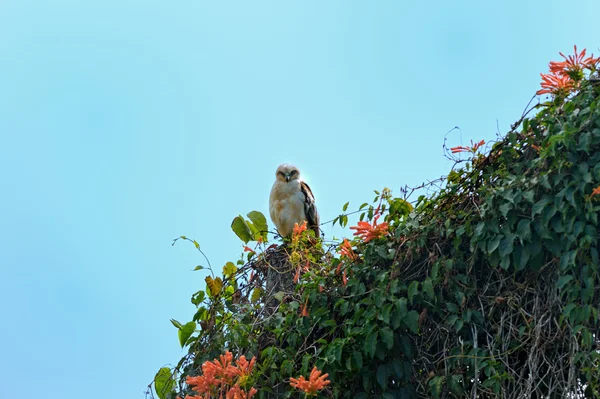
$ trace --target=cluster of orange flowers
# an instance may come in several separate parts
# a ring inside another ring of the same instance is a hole
[[[295,223],[293,230],[293,240],[296,240],[296,243],[302,233],[307,230],[307,221],[305,220],[302,225],[298,225],[298,223]]]
[[[471,139],[471,146],[460,146],[452,147],[451,150],[452,153],[467,152],[469,152],[476,153],[479,148],[485,144],[484,140],[478,141],[480,142],[474,143]]]
[[[337,252],[344,258],[346,258],[352,261],[352,260],[356,260],[357,256],[354,252],[351,244],[349,240],[345,238],[343,242],[340,246],[340,250]]]
[[[330,383],[330,381],[326,379],[328,377],[328,373],[324,374],[315,366],[312,370],[307,381],[302,375],[298,379],[294,378],[290,378],[290,385],[294,388],[301,390],[308,396],[316,396],[318,392]]]
[[[377,209],[376,215],[373,219],[373,224],[365,221],[359,221],[357,226],[351,226],[350,229],[357,231],[353,234],[356,236],[360,236],[363,240],[366,243],[373,239],[377,238],[382,237],[388,234],[388,223],[384,222],[378,225],[378,220],[381,215]]]
[[[594,70],[600,61],[600,58],[594,58],[593,55],[585,59],[586,49],[582,50],[581,53],[576,52],[578,47],[574,46],[574,55],[566,56],[562,53],[558,53],[566,60],[561,62],[553,61],[549,63],[549,67],[550,73],[546,74],[540,74],[542,78],[541,89],[536,92],[536,94],[567,94],[576,89],[580,80],[583,78],[583,69]]]
[[[353,250],[352,245],[349,240],[345,238],[343,242],[340,246],[338,253],[341,255],[341,259],[343,260],[345,259],[350,261],[354,261],[359,257]],[[347,280],[348,282],[345,268],[342,272],[342,281],[344,286],[348,285],[347,284]],[[336,274],[339,274],[342,266],[342,262],[340,262],[336,270]]]
[[[300,225],[296,222],[293,229],[292,240],[292,245],[297,246],[299,242],[302,233],[307,230],[307,222],[306,220]],[[297,283],[299,281],[301,269],[306,273],[309,269],[310,263],[308,258],[303,268],[299,263],[294,278],[294,283]]]
[[[202,364],[202,375],[193,377],[187,377],[186,382],[191,388],[199,394],[194,396],[186,395],[185,399],[210,399],[214,398],[225,399],[251,399],[258,391],[254,388],[247,390],[242,388],[246,383],[253,369],[256,359],[254,357],[248,362],[244,355],[233,363],[233,355],[228,350],[226,353],[213,361],[207,361]]]

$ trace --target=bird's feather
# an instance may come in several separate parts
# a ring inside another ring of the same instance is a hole
[[[312,229],[317,237],[319,236],[319,215],[316,208],[314,196],[308,184],[301,180],[300,185],[301,190],[305,197],[304,204],[304,209],[308,227]]]

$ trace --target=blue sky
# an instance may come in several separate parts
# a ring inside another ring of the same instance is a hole
[[[204,285],[204,273],[190,271],[203,261],[191,245],[171,245],[171,239],[183,234],[196,238],[216,269],[239,256],[242,246],[229,227],[233,217],[256,209],[267,214],[268,195],[278,163],[295,162],[313,189],[323,221],[334,218],[348,200],[351,209],[373,198],[372,190],[387,187],[395,190],[446,174],[451,165],[442,156],[443,136],[455,126],[461,127],[448,138],[451,145],[467,144],[470,139],[492,140],[517,120],[539,84],[539,75],[560,52],[571,52],[574,43],[598,54],[600,2],[584,0],[570,5],[556,1],[453,2],[257,1],[248,2],[162,1],[54,1],[6,0],[0,2],[0,168],[2,175],[0,254],[2,326],[0,330],[2,397],[41,395],[47,398],[140,398],[159,367],[176,363],[183,354],[170,318],[188,322],[194,311],[188,297]],[[324,227],[327,236],[351,233]]]

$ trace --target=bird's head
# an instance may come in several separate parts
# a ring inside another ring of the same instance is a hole
[[[298,169],[293,165],[285,163],[280,165],[277,169],[276,174],[276,179],[282,181],[288,182],[294,180],[299,179],[300,173]]]

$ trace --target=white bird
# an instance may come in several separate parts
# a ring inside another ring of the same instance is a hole
[[[285,163],[278,166],[276,173],[276,178],[271,191],[269,204],[270,216],[278,231],[282,237],[288,237],[292,234],[295,222],[301,225],[305,220],[309,229],[312,229],[317,237],[319,236],[319,216],[316,208],[314,196],[310,188],[305,182],[300,179],[300,171],[293,165]]]

